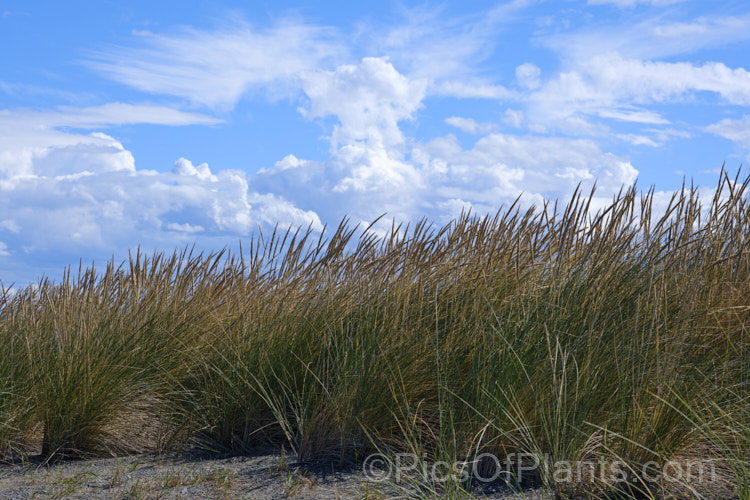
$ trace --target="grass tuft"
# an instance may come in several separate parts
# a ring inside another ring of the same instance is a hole
[[[722,172],[713,200],[700,200],[693,185],[675,194],[664,211],[655,213],[656,192],[626,189],[601,211],[591,209],[592,196],[577,192],[564,207],[556,202],[523,210],[516,204],[488,218],[466,213],[440,228],[425,222],[394,227],[383,237],[350,226],[347,220],[317,236],[309,229],[256,235],[238,252],[196,253],[192,250],[148,256],[138,251],[119,267],[69,269],[58,284],[45,279],[34,286],[0,293],[0,457],[7,459],[26,453],[40,453],[46,459],[90,454],[172,450],[186,445],[239,453],[267,445],[292,449],[299,460],[329,460],[341,465],[356,463],[377,450],[394,461],[405,453],[413,453],[415,470],[404,489],[414,496],[447,495],[462,499],[477,485],[470,479],[504,466],[512,487],[542,484],[561,498],[577,495],[654,498],[730,490],[748,499],[750,432],[750,324],[750,210],[745,179]],[[729,485],[656,474],[668,467],[696,462],[717,464],[733,478]],[[458,465],[460,472],[441,481],[423,472],[438,463]],[[583,464],[584,474],[564,475],[565,464]]]

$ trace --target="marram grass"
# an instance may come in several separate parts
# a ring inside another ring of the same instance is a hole
[[[478,470],[493,466],[473,459],[488,452],[502,459],[522,454],[540,463],[532,479],[561,497],[574,494],[660,497],[733,495],[750,499],[750,355],[750,210],[746,189],[750,180],[722,176],[713,200],[700,200],[695,189],[686,187],[675,195],[664,212],[653,211],[654,191],[624,190],[604,209],[594,213],[587,198],[577,193],[563,209],[552,203],[522,211],[515,205],[489,218],[466,214],[439,228],[422,221],[411,227],[394,227],[386,238],[352,228],[345,219],[336,230],[318,237],[303,230],[258,235],[238,253],[151,255],[136,252],[125,264],[67,272],[59,284],[48,281],[0,296],[0,459],[39,453],[46,458],[93,454],[173,450],[186,445],[239,453],[260,446],[286,447],[303,459],[352,463],[375,451],[414,454],[426,462],[466,463]],[[557,462],[625,463],[629,488],[593,478],[564,482],[553,470]],[[645,467],[702,460],[718,470],[719,481],[651,481]],[[469,484],[460,480],[437,484],[428,477],[415,477],[406,494],[461,496]]]

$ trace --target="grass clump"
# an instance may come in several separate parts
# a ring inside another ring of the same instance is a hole
[[[465,471],[442,479],[416,474],[409,494],[466,494],[477,480],[501,469],[512,485],[542,484],[561,497],[583,494],[657,497],[729,490],[747,499],[749,415],[750,217],[746,189],[749,181],[722,175],[712,200],[700,200],[694,187],[685,187],[657,214],[654,191],[623,190],[601,211],[591,209],[592,197],[577,192],[567,205],[548,204],[523,211],[517,203],[489,218],[466,214],[439,228],[422,221],[412,226],[395,226],[384,236],[350,227],[346,219],[331,234],[300,230],[256,235],[240,253],[135,255],[119,268],[111,262],[101,274],[93,268],[1,296],[0,314],[0,453],[36,447],[46,457],[96,452],[162,449],[188,444],[221,451],[243,451],[266,445],[291,448],[300,460],[325,459],[351,464],[378,450],[391,457],[411,452],[424,471],[439,461]],[[719,465],[732,479],[708,486],[684,477],[672,482],[663,469],[697,461]]]

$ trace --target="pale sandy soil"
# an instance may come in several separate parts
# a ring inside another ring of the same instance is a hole
[[[65,498],[76,499],[174,499],[180,498],[273,499],[289,498],[302,499],[375,499],[406,498],[406,491],[395,486],[370,481],[361,468],[353,467],[343,470],[334,470],[331,466],[296,464],[292,456],[275,454],[218,458],[189,455],[169,458],[150,456],[72,460],[50,465],[34,463],[0,464],[0,500]],[[477,498],[514,498],[537,499],[546,498],[541,490],[527,491],[522,495],[515,494],[502,484],[476,485],[472,493]]]

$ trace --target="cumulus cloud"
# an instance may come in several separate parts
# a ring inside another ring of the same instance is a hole
[[[260,194],[250,190],[245,171],[225,170],[212,171],[207,164],[194,165],[187,159],[179,158],[170,172],[138,170],[134,156],[115,138],[102,132],[74,131],[85,124],[121,123],[135,120],[130,111],[139,107],[110,106],[116,112],[99,117],[102,107],[82,110],[80,114],[67,109],[44,112],[21,110],[0,112],[0,257],[13,258],[12,265],[2,264],[0,279],[3,283],[32,278],[37,272],[59,273],[62,265],[91,258],[125,257],[127,249],[137,247],[167,250],[199,239],[211,247],[222,247],[251,232],[261,225],[309,226],[319,229],[323,226],[316,214],[298,209],[292,203],[273,194]],[[174,112],[162,114],[160,108],[142,107],[144,122],[182,123],[194,119],[201,123],[215,123],[201,116]],[[40,268],[33,263],[44,261],[53,268]]]
[[[403,143],[404,139],[398,125],[399,121],[412,119],[415,113],[420,107],[425,94],[427,84],[425,80],[410,80],[396,71],[392,64],[382,58],[364,58],[359,65],[346,65],[338,67],[335,71],[319,71],[306,74],[302,78],[304,90],[310,100],[309,107],[301,109],[302,114],[309,119],[331,115],[335,115],[340,123],[335,128],[331,137],[332,147],[336,148],[342,144],[349,144],[359,141],[366,141],[376,147],[388,147]]]
[[[673,22],[672,10],[623,12],[613,24],[587,23],[584,29],[555,28],[553,36],[544,36],[552,24],[538,23],[532,49],[544,44],[561,58],[541,68],[523,57],[535,51],[512,51],[512,57],[493,58],[505,28],[522,19],[524,10],[539,3],[533,0],[513,0],[484,11],[460,17],[447,14],[449,7],[399,8],[397,19],[381,26],[369,20],[355,25],[350,32],[288,18],[264,28],[233,19],[208,30],[184,28],[169,32],[135,31],[133,46],[110,46],[87,54],[86,65],[116,82],[140,91],[167,96],[194,109],[229,110],[248,95],[272,100],[289,96],[303,118],[321,124],[330,143],[329,154],[311,161],[290,142],[288,154],[263,171],[248,157],[245,170],[230,170],[215,162],[197,164],[185,157],[146,171],[110,127],[124,124],[219,125],[215,117],[165,106],[111,103],[98,106],[0,110],[0,262],[22,268],[44,252],[73,256],[122,254],[130,246],[169,249],[195,240],[213,248],[225,246],[264,225],[309,226],[317,230],[348,215],[356,222],[368,223],[383,213],[402,221],[425,217],[444,223],[468,207],[481,215],[513,202],[521,192],[523,205],[570,196],[580,182],[586,190],[597,180],[599,197],[594,204],[604,205],[621,186],[633,183],[638,173],[626,157],[608,152],[606,144],[627,150],[655,147],[697,131],[720,135],[750,150],[750,119],[725,119],[698,130],[671,112],[670,104],[750,105],[750,75],[744,68],[713,61],[680,62],[676,55],[749,39],[750,16],[709,16]],[[677,0],[589,0],[589,4],[608,4],[622,8],[666,5]],[[419,121],[428,117],[467,133],[434,137]],[[30,95],[37,90],[0,82],[0,91]],[[475,101],[457,111],[461,99],[485,99],[481,112],[473,116]]]
[[[384,213],[399,220],[408,220],[425,216],[443,223],[469,207],[482,214],[495,212],[501,205],[510,203],[524,191],[524,204],[541,203],[544,198],[569,197],[580,181],[590,188],[597,178],[601,196],[607,199],[622,186],[634,182],[638,173],[628,161],[602,151],[593,141],[531,136],[524,137],[502,134],[491,134],[480,139],[473,148],[466,150],[451,135],[414,146],[409,161],[394,160],[378,150],[348,146],[324,162],[305,161],[289,155],[273,168],[259,173],[251,178],[250,184],[264,192],[271,191],[285,199],[294,200],[301,209],[315,210],[323,220],[335,221],[348,214],[356,221],[369,221]]]
[[[91,54],[88,65],[113,79],[142,91],[178,97],[209,108],[229,109],[250,92],[302,96],[298,110],[305,119],[320,121],[330,134],[330,153],[318,162],[291,153],[269,168],[253,174],[181,158],[157,171],[139,170],[136,158],[113,135],[99,131],[113,125],[138,123],[217,125],[214,117],[163,107],[113,103],[95,107],[0,111],[0,258],[61,249],[75,255],[85,248],[107,253],[139,244],[165,248],[196,240],[217,244],[252,233],[259,225],[312,226],[317,230],[348,215],[356,222],[369,222],[383,213],[403,221],[425,216],[443,223],[468,208],[484,215],[512,202],[521,192],[524,205],[569,196],[581,181],[588,188],[597,180],[602,205],[623,185],[634,183],[638,173],[629,160],[606,151],[599,140],[604,137],[639,146],[655,147],[686,132],[654,127],[672,125],[667,112],[652,105],[685,102],[699,93],[709,93],[722,103],[750,105],[750,75],[744,68],[732,68],[720,62],[692,63],[643,60],[613,42],[611,51],[586,53],[586,57],[566,61],[557,75],[528,62],[510,69],[506,86],[485,77],[473,67],[491,56],[499,29],[530,2],[517,0],[470,21],[451,22],[427,10],[407,10],[404,23],[378,34],[364,29],[353,44],[368,56],[352,62],[351,49],[344,48],[341,35],[327,28],[289,20],[262,30],[240,21],[209,32],[188,28],[166,35],[141,33],[136,48],[113,47]],[[447,124],[477,137],[468,145],[452,135],[416,139],[404,133],[404,122],[418,120],[426,99],[431,96],[504,100],[496,120],[518,130],[500,134],[501,126],[465,116],[440,117]],[[691,33],[709,41],[713,23],[700,21],[690,24],[642,23],[640,29],[677,45]],[[724,120],[706,129],[745,145],[747,124]],[[611,122],[630,125],[626,132],[610,128]]]
[[[344,146],[324,162],[305,161],[289,155],[272,168],[258,173],[251,178],[251,185],[261,192],[274,194],[284,199],[291,200],[302,210],[315,211],[324,222],[335,223],[345,216],[351,216],[355,222],[367,222],[384,213],[399,220],[405,220],[418,211],[414,205],[418,205],[422,179],[419,171],[411,163],[392,158],[383,148],[372,148],[362,144]]]
[[[82,175],[120,170],[131,171],[135,169],[133,155],[118,142],[101,132],[83,133],[68,130],[79,128],[87,129],[118,125],[141,123],[167,125],[182,125],[195,124],[210,125],[221,123],[217,119],[205,115],[184,112],[160,106],[111,103],[100,106],[80,108],[66,107],[43,111],[23,109],[9,110],[0,110],[0,185],[11,183],[16,177],[35,176]]]
[[[28,250],[42,250],[50,248],[100,250],[122,245],[175,244],[163,229],[195,233],[204,231],[210,236],[230,235],[237,236],[247,235],[261,224],[278,222],[283,225],[307,225],[313,222],[320,228],[320,222],[314,213],[300,211],[288,202],[275,196],[259,195],[250,190],[244,171],[223,170],[213,174],[205,163],[195,168],[188,160],[179,159],[172,172],[101,169],[78,176],[73,169],[68,174],[55,176],[27,175],[0,186],[3,195],[0,207],[10,222],[3,224]],[[108,152],[100,153],[98,157],[90,151],[92,162],[106,163]],[[120,145],[110,138],[114,148]]]
[[[325,162],[309,161],[290,155],[278,162],[273,168],[261,171],[250,178],[250,185],[260,192],[273,193],[296,204],[301,210],[314,210],[324,221],[335,221],[348,214],[356,221],[369,221],[384,213],[399,220],[409,220],[425,216],[444,222],[470,207],[482,214],[496,211],[501,205],[510,203],[523,191],[525,203],[541,203],[543,199],[569,196],[581,180],[590,187],[597,177],[601,191],[607,198],[624,184],[631,184],[638,173],[628,161],[602,151],[595,141],[493,133],[480,138],[472,148],[464,149],[454,136],[439,137],[423,143],[404,140],[398,125],[402,119],[408,119],[419,107],[423,92],[410,92],[411,81],[397,72],[387,60],[364,59],[360,65],[315,75],[326,80],[310,86],[308,115],[333,114],[340,122],[332,154]],[[445,122],[473,133],[487,133],[483,126],[470,119],[451,116]],[[335,95],[341,100],[358,95],[363,105],[354,104],[354,111],[338,106]],[[364,109],[383,110],[380,115],[389,119],[372,121]],[[364,123],[366,127],[352,127],[349,122]]]
[[[461,117],[447,118],[449,124],[480,135],[473,147],[465,148],[451,135],[421,142],[405,136],[399,125],[416,117],[427,94],[427,80],[402,75],[387,58],[365,58],[355,65],[342,65],[331,71],[312,71],[302,74],[301,83],[307,98],[300,111],[308,119],[332,117],[336,122],[331,134],[331,153],[324,161],[311,161],[288,155],[270,168],[249,176],[244,171],[216,169],[180,158],[166,171],[140,170],[134,157],[115,137],[99,132],[62,131],[69,113],[68,127],[132,120],[130,108],[117,107],[119,118],[103,118],[99,108],[80,113],[84,118],[66,110],[44,113],[20,111],[6,112],[0,122],[7,134],[0,145],[0,232],[9,252],[41,252],[59,248],[74,254],[84,249],[102,251],[142,244],[165,247],[196,239],[215,242],[249,234],[260,225],[309,226],[318,229],[347,215],[365,223],[384,213],[402,221],[424,216],[443,221],[460,213],[460,206],[471,207],[481,213],[493,212],[525,191],[525,202],[540,202],[545,197],[569,196],[581,180],[591,185],[596,177],[607,195],[634,180],[637,173],[628,161],[605,152],[591,140],[493,133],[492,126]],[[202,114],[179,118],[203,120]]]
[[[199,178],[197,179],[205,180],[218,181],[217,177],[211,173],[210,169],[207,163],[200,164],[196,167],[188,160],[184,158],[180,158],[175,163],[172,170],[173,173],[184,176],[193,176]]]
[[[429,160],[423,160],[423,165],[428,173],[431,189],[448,199],[459,198],[480,203],[485,209],[512,201],[519,193],[524,192],[537,202],[544,198],[565,197],[571,195],[579,181],[590,186],[596,178],[602,191],[609,193],[635,181],[638,173],[629,162],[610,154],[603,152],[595,142],[588,140],[533,136],[519,136],[495,133],[482,138],[469,150],[464,150],[450,137],[432,141],[423,146],[423,152],[428,155]]]
[[[116,171],[134,171],[134,159],[131,153],[123,148],[122,144],[102,133],[82,134],[65,133],[54,131],[36,131],[13,141],[18,135],[5,135],[0,141],[0,189],[11,189],[21,179],[37,177],[63,177],[72,178],[101,173]]]

